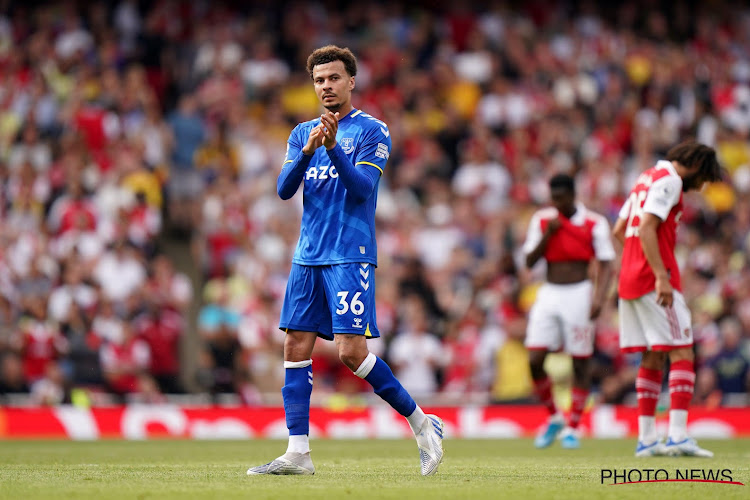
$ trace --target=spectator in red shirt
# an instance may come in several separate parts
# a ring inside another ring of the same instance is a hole
[[[183,392],[182,386],[179,379],[179,345],[184,326],[182,318],[177,312],[159,302],[149,302],[146,311],[136,318],[133,326],[138,336],[148,344],[151,353],[149,370],[163,393],[179,393]]]
[[[20,342],[20,349],[22,356],[26,380],[31,383],[45,376],[47,365],[68,351],[67,340],[62,336],[59,326],[56,322],[47,318],[45,300],[38,296],[27,299],[27,315],[19,322]]]
[[[53,233],[59,235],[73,229],[81,231],[95,231],[97,222],[96,210],[94,205],[86,194],[83,186],[80,181],[73,181],[68,183],[68,193],[62,196],[55,201],[50,209],[48,220],[48,224]]]
[[[100,349],[100,357],[104,378],[109,390],[124,399],[126,395],[136,392],[139,387],[139,375],[147,372],[151,361],[151,354],[148,344],[143,340],[138,338],[130,323],[124,322],[121,342],[105,342]]]

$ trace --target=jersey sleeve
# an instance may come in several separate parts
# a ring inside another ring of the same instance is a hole
[[[610,261],[614,259],[616,255],[610,236],[610,227],[608,222],[604,216],[598,216],[592,229],[594,253],[597,260],[602,261]]]
[[[374,126],[363,135],[363,143],[359,149],[355,161],[354,166],[365,165],[375,168],[380,171],[381,176],[384,173],[385,167],[390,155],[391,147],[391,142],[390,133],[385,123],[378,120],[373,120]]]
[[[522,247],[522,251],[524,255],[527,255],[534,250],[542,239],[541,222],[541,218],[538,212],[531,217],[527,231],[526,238]]]
[[[676,176],[668,176],[657,180],[650,186],[643,207],[644,212],[653,214],[665,221],[671,210],[679,201],[682,190],[682,181],[680,177]]]
[[[627,220],[629,218],[631,206],[631,201],[630,196],[625,202],[621,208],[618,215],[618,218]]]
[[[288,139],[287,144],[286,152],[284,160],[284,165],[292,162],[297,156],[304,146],[300,138],[300,130],[303,124],[298,124],[292,131]]]
[[[312,156],[305,155],[302,151],[303,145],[300,136],[302,125],[298,125],[290,134],[287,144],[287,149],[284,162],[277,180],[277,192],[280,197],[285,200],[290,198],[295,194],[303,180],[304,173],[312,158]]]

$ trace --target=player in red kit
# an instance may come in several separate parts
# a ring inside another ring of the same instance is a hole
[[[593,353],[594,339],[593,321],[600,313],[611,276],[611,262],[616,255],[611,241],[609,225],[605,217],[589,210],[575,200],[575,187],[573,178],[564,174],[557,174],[549,182],[552,207],[541,209],[532,216],[523,248],[527,267],[533,267],[543,256],[547,263],[546,283],[541,286],[530,312],[525,343],[529,353],[529,361],[536,394],[549,412],[549,421],[535,441],[535,447],[542,448],[550,446],[559,434],[563,448],[573,449],[581,447],[577,430],[591,386],[590,358]],[[570,413],[567,424],[553,401],[550,380],[544,369],[544,362],[548,352],[564,350],[573,357],[574,377]],[[592,274],[594,283],[588,278]]]
[[[689,404],[692,398],[695,379],[691,315],[681,291],[680,272],[674,255],[677,225],[681,216],[684,192],[701,189],[704,183],[720,181],[721,171],[714,149],[695,142],[686,142],[672,148],[663,160],[641,174],[619,214],[612,234],[624,245],[619,282],[620,347],[625,352],[643,352],[636,383],[639,417],[639,439],[636,450],[636,457],[663,455],[711,457],[713,453],[698,446],[695,441],[687,436],[687,417]],[[655,411],[662,384],[662,370],[668,354],[670,360],[669,379],[670,404],[668,440],[663,444],[656,434]]]

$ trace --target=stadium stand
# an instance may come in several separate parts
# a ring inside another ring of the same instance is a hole
[[[315,115],[318,108],[303,61],[312,48],[332,42],[352,48],[360,56],[354,105],[389,123],[394,150],[381,183],[378,211],[378,315],[382,339],[370,348],[390,360],[404,384],[415,383],[431,402],[519,402],[532,398],[523,342],[527,310],[544,273],[524,270],[519,250],[529,216],[547,199],[546,180],[559,170],[575,174],[581,201],[613,220],[633,179],[677,141],[690,136],[716,147],[727,170],[726,181],[688,198],[678,245],[685,295],[694,314],[698,373],[696,400],[706,405],[750,405],[750,10],[727,3],[663,2],[663,10],[645,9],[639,0],[600,6],[592,2],[438,2],[430,8],[396,2],[121,2],[1,2],[0,10],[0,399],[6,403],[40,404],[186,400],[261,404],[278,401],[283,372],[279,310],[297,234],[301,203],[281,203],[274,190],[290,127]],[[633,401],[636,359],[619,353],[615,291],[596,327],[596,401],[614,403]],[[316,349],[316,396],[356,402],[363,397],[361,381],[336,365],[330,345]],[[400,363],[407,340],[413,351],[426,353],[414,382]],[[550,368],[562,388],[569,378],[570,368],[561,357]]]

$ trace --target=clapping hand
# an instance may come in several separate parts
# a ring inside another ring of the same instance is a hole
[[[306,155],[311,156],[319,147],[323,145],[323,127],[321,123],[312,129],[308,138],[307,144],[302,148],[302,152]]]
[[[337,144],[336,138],[338,127],[339,112],[335,113],[329,111],[321,116],[321,122],[323,138],[322,143],[326,148],[328,150],[332,150]]]

